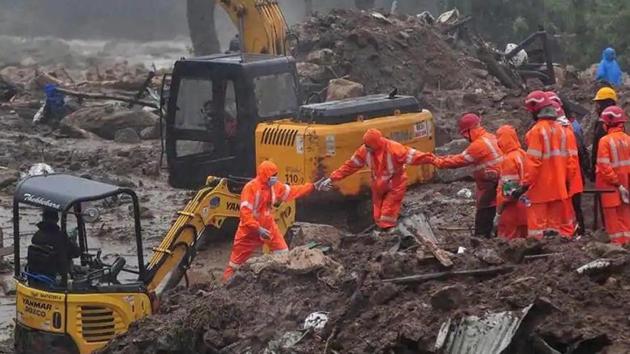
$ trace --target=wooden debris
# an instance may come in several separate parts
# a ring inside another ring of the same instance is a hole
[[[474,270],[454,271],[449,271],[433,273],[429,273],[409,276],[382,280],[382,282],[391,282],[397,284],[413,284],[431,280],[436,280],[449,278],[455,276],[471,276],[492,275],[496,275],[510,272],[514,270],[515,266],[502,266],[500,267],[494,267]]]
[[[146,106],[154,108],[159,108],[157,103],[139,99],[135,99],[135,98],[117,95],[100,93],[95,93],[81,92],[68,89],[58,88],[57,90],[62,93],[70,96],[74,96],[81,99],[107,100],[114,100],[118,101]]]

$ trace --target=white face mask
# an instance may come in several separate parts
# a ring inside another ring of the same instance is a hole
[[[271,176],[268,181],[268,183],[267,181],[269,187],[271,187],[275,185],[278,181],[278,177],[276,176]]]

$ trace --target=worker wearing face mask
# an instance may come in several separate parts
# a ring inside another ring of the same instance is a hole
[[[241,194],[240,215],[240,222],[235,237],[229,263],[224,273],[224,281],[228,280],[238,268],[246,262],[257,248],[266,245],[274,253],[288,252],[288,247],[274,219],[273,207],[281,203],[290,201],[310,194],[314,189],[314,185],[310,183],[290,186],[278,181],[278,168],[272,161],[264,161],[259,165],[256,177],[245,185]]]

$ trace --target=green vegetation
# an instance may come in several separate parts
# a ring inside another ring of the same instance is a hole
[[[474,16],[476,29],[489,39],[501,45],[522,40],[530,33],[536,31],[539,26],[543,26],[553,35],[562,49],[557,59],[583,68],[600,61],[602,49],[610,45],[617,50],[620,65],[626,70],[630,69],[630,39],[627,35],[630,29],[630,1],[626,0],[443,0],[443,6],[447,9],[457,7],[462,13]]]

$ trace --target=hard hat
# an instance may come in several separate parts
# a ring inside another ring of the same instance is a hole
[[[546,94],[549,99],[553,102],[555,102],[561,105],[562,107],[563,103],[562,100],[560,98],[555,92],[551,91],[547,91]]]
[[[533,113],[537,113],[543,109],[543,108],[548,107],[552,105],[552,101],[550,100],[545,92],[537,90],[530,93],[525,100],[525,106],[526,110]]]
[[[604,122],[604,124],[610,125],[620,123],[624,123],[628,121],[628,117],[622,108],[618,106],[610,106],[603,111],[600,117],[600,121]]]
[[[604,87],[600,89],[599,89],[593,101],[597,101],[612,100],[616,102],[618,102],[618,98],[617,94],[615,90],[609,87]]]
[[[481,122],[481,118],[476,114],[472,113],[468,113],[463,115],[460,119],[458,123],[459,129],[460,134],[462,134],[466,131],[474,128],[480,124]]]

